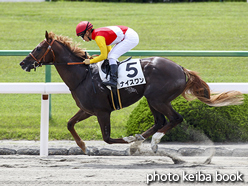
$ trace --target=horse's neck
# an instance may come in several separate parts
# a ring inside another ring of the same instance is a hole
[[[71,90],[75,90],[79,85],[86,77],[87,73],[87,69],[86,66],[82,65],[83,66],[73,65],[55,65],[56,68],[60,76],[65,83],[69,88]],[[66,63],[76,61],[78,61],[79,60],[75,57],[68,57],[64,58],[64,57],[57,60],[61,63]]]

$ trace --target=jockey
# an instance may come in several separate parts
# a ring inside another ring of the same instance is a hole
[[[90,64],[99,62],[108,58],[110,66],[110,80],[103,82],[104,85],[108,85],[112,87],[116,87],[117,85],[118,70],[117,61],[119,57],[133,48],[139,43],[139,37],[137,33],[132,29],[125,26],[110,26],[93,29],[93,25],[87,21],[83,21],[78,24],[76,28],[76,32],[77,36],[81,36],[83,40],[88,42],[92,40],[95,40],[100,49],[101,54],[93,59],[85,59],[85,64]],[[113,49],[110,45],[114,45]]]

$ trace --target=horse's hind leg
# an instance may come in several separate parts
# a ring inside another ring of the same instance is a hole
[[[160,129],[153,135],[151,144],[153,152],[157,152],[157,145],[160,141],[163,136],[170,130],[176,126],[183,121],[183,117],[173,109],[170,103],[166,104],[159,104],[154,107],[158,110],[158,111],[162,113],[169,119],[169,123],[164,126],[164,127]]]
[[[165,125],[166,125],[167,122],[164,115],[155,110],[148,102],[150,109],[154,117],[155,124],[149,129],[141,134],[142,135],[137,135],[136,133],[136,139],[132,145],[130,147],[130,153],[133,154],[138,150],[140,151],[140,146],[144,140],[148,138],[149,137],[154,134]]]
[[[74,126],[75,126],[76,123],[85,119],[91,116],[92,115],[88,114],[82,110],[80,109],[69,121],[67,124],[67,127],[70,132],[75,140],[78,146],[82,149],[85,154],[86,154],[86,149],[85,144],[79,136],[75,130]]]
[[[155,133],[165,125],[166,125],[167,122],[164,115],[159,112],[152,107],[149,103],[150,102],[148,102],[150,109],[154,117],[154,120],[155,124],[149,129],[141,134],[144,139],[148,139],[147,138]]]
[[[154,127],[153,127],[144,133],[143,132],[144,137],[141,136],[136,135],[135,137],[133,136],[126,137],[122,138],[114,139],[110,137],[111,130],[110,125],[110,113],[106,112],[100,112],[97,114],[98,122],[99,122],[103,138],[104,141],[109,144],[118,143],[128,143],[135,142],[135,143],[131,145],[130,150],[131,154],[135,152],[135,151],[139,149],[139,145],[144,141],[145,137],[147,137],[153,134],[166,123],[164,116],[154,110],[152,111],[157,114],[154,115],[154,117],[157,122]]]

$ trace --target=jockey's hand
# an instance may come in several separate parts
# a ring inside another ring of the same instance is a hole
[[[90,59],[86,59],[82,62],[84,62],[84,64],[89,65],[90,63]]]

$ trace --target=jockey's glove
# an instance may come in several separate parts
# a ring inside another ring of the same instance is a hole
[[[86,59],[82,62],[84,62],[84,64],[89,65],[90,63],[90,59]]]

